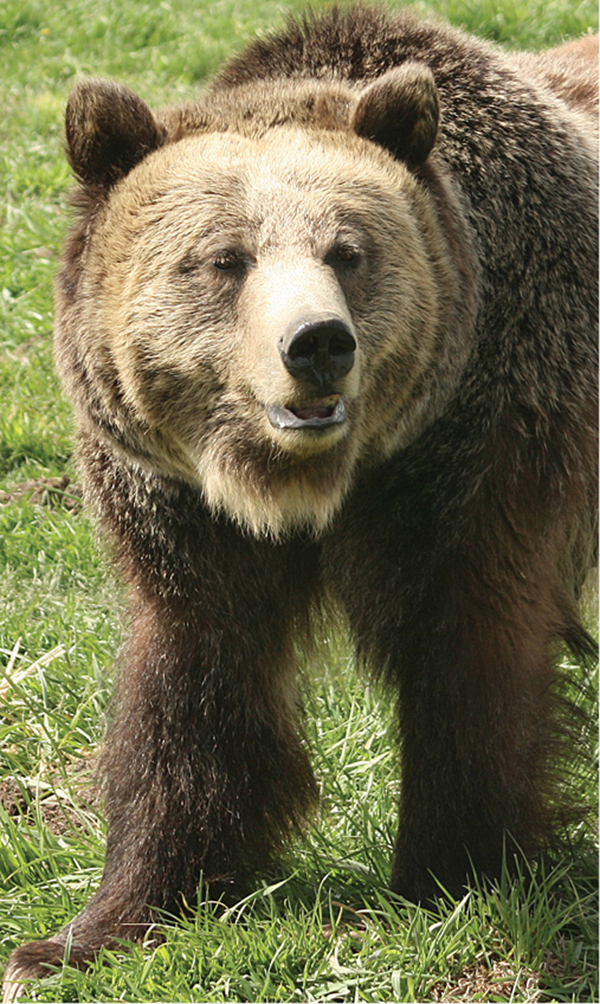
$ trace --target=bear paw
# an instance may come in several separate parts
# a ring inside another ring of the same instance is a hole
[[[53,968],[62,966],[65,956],[65,944],[55,940],[37,940],[21,946],[12,953],[9,959],[2,985],[3,994],[2,999],[3,1004],[10,1004],[18,999],[25,990],[25,985],[29,980],[50,974]],[[70,964],[78,965],[78,950],[73,946],[69,958]]]

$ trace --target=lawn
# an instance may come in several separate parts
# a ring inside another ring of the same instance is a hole
[[[0,9],[0,89],[3,111],[0,133],[0,569],[0,964],[17,943],[53,933],[84,904],[101,875],[104,833],[91,779],[110,688],[110,667],[120,640],[123,602],[81,503],[72,462],[72,417],[52,365],[52,280],[68,218],[69,171],[63,153],[63,111],[70,88],[79,73],[118,77],[155,105],[190,98],[225,57],[252,35],[282,21],[282,6],[273,0],[214,0],[210,3],[84,0],[58,5],[30,0],[4,0]],[[398,778],[388,732],[391,713],[381,695],[354,672],[342,640],[330,638],[322,666],[307,668],[315,683],[307,700],[309,737],[323,794],[321,810],[304,842],[295,842],[276,874],[265,876],[252,897],[225,913],[202,901],[190,920],[168,923],[165,942],[157,949],[150,943],[112,957],[105,952],[87,974],[66,968],[31,988],[31,999],[49,1001],[597,1001],[597,871],[593,827],[588,820],[568,833],[575,853],[492,890],[476,890],[434,914],[392,898],[385,889],[394,834]],[[597,26],[596,0],[440,0],[413,5],[510,47],[543,47]],[[594,709],[594,671],[571,665],[576,699],[589,711]],[[595,777],[584,769],[572,779],[585,803],[595,804]],[[597,622],[590,601],[590,626]]]

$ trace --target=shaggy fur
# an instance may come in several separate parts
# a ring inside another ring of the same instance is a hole
[[[218,890],[238,895],[310,813],[316,789],[302,732],[294,654],[297,644],[309,644],[314,608],[343,610],[356,653],[396,694],[402,765],[400,825],[392,872],[393,889],[416,900],[431,899],[442,885],[457,896],[473,871],[498,876],[507,834],[529,855],[546,846],[557,826],[557,756],[562,729],[553,651],[561,638],[581,654],[590,644],[576,617],[574,598],[592,556],[595,537],[597,249],[596,152],[591,98],[597,89],[589,39],[542,57],[510,56],[454,30],[358,6],[292,22],[280,34],[257,41],[227,65],[198,103],[154,114],[128,89],[102,80],[78,85],[66,110],[69,157],[80,182],[78,222],[68,237],[57,287],[56,354],[79,421],[79,457],[89,500],[98,510],[131,593],[131,623],[103,760],[108,828],[106,867],[100,888],[84,911],[52,939],[17,948],[6,975],[7,999],[14,997],[22,980],[61,960],[68,940],[71,962],[84,965],[101,945],[141,936],[159,912],[194,902],[200,872]]]

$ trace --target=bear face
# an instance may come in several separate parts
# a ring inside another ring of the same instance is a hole
[[[182,478],[200,487],[211,509],[222,510],[255,533],[276,535],[302,525],[321,530],[341,504],[357,465],[389,453],[408,442],[442,407],[434,379],[451,351],[441,329],[455,295],[455,266],[432,202],[405,162],[359,133],[387,130],[386,110],[398,96],[398,83],[394,78],[354,99],[353,128],[304,128],[293,122],[272,128],[246,97],[250,113],[243,131],[215,132],[211,120],[185,137],[161,144],[105,190],[87,235],[76,296],[58,313],[57,342],[60,369],[76,388],[82,374],[70,368],[73,316],[96,395],[74,393],[88,418],[131,459],[159,474]],[[95,180],[110,173],[102,151],[86,149],[82,171]],[[98,129],[96,92],[87,86],[88,133]],[[422,156],[424,125],[406,159]],[[134,135],[127,147],[134,161],[136,140]],[[452,381],[444,380],[444,398],[452,391]],[[72,138],[73,158],[83,157]],[[288,87],[281,104],[292,101]]]

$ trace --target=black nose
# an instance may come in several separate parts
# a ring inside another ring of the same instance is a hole
[[[337,380],[349,372],[353,368],[356,346],[356,341],[347,323],[338,318],[304,320],[298,325],[293,325],[286,338],[282,339],[279,348],[285,366],[294,377],[320,387],[333,386]]]

